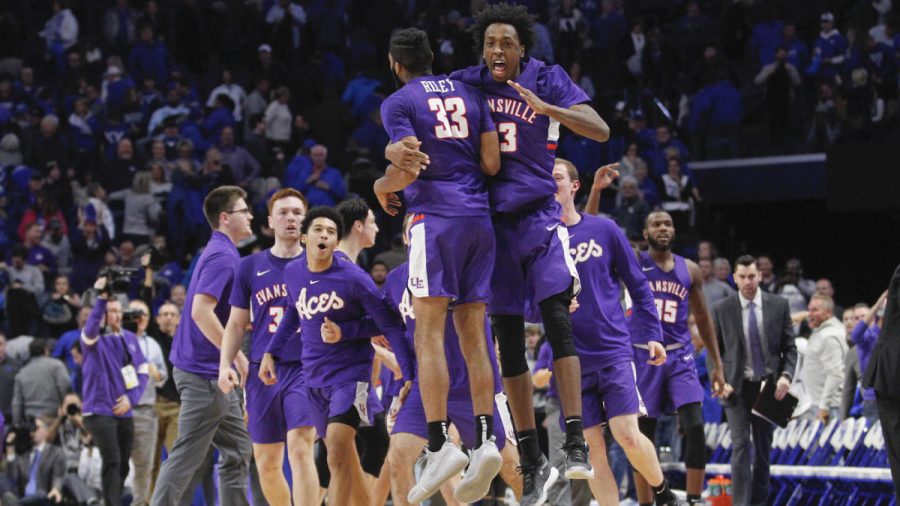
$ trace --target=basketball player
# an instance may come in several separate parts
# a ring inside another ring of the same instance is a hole
[[[305,259],[290,263],[285,269],[284,277],[288,295],[285,313],[269,344],[260,366],[264,381],[270,385],[278,380],[275,363],[290,353],[288,346],[292,337],[300,329],[299,347],[309,411],[318,434],[323,437],[328,451],[328,467],[331,475],[330,500],[337,504],[356,506],[369,506],[369,492],[363,481],[363,472],[356,449],[355,437],[360,424],[371,425],[374,414],[381,411],[380,403],[369,385],[374,353],[367,338],[359,339],[343,335],[338,323],[359,322],[368,315],[389,340],[405,378],[415,378],[412,356],[404,337],[402,323],[390,310],[369,276],[356,265],[338,259],[334,252],[343,231],[341,215],[331,208],[318,207],[309,211],[301,226],[301,239],[306,247]]]
[[[662,335],[651,290],[628,240],[616,223],[609,219],[576,212],[574,198],[581,185],[576,167],[566,160],[557,158],[553,173],[558,189],[556,197],[563,209],[562,218],[570,234],[571,251],[582,285],[578,308],[572,315],[574,341],[581,361],[585,435],[590,446],[595,475],[589,482],[595,499],[603,506],[617,505],[619,501],[618,486],[608,465],[602,424],[608,424],[613,436],[622,447],[635,470],[647,479],[656,493],[656,503],[662,505],[677,505],[677,501],[664,478],[653,444],[639,431],[638,418],[645,413],[636,382],[632,340],[620,301],[621,286],[623,282],[633,300],[634,315],[640,334],[633,337],[648,346],[650,366],[661,366],[666,360],[666,353],[661,343]]]
[[[375,415],[373,424],[359,428],[357,439],[357,443],[366,484],[372,491],[373,506],[380,506],[378,498],[387,496],[390,492],[389,474],[383,466],[388,452],[390,440],[385,413],[380,412]],[[343,201],[336,207],[343,221],[344,230],[335,253],[336,257],[343,261],[356,265],[360,255],[364,250],[374,246],[379,229],[372,211],[363,199],[357,198]],[[361,338],[365,336],[373,337],[381,334],[370,319],[366,319],[364,324],[357,331]],[[317,453],[319,470],[327,471],[327,465],[323,465],[323,457],[327,462],[327,450]],[[320,486],[327,488],[330,481],[325,471],[320,477]],[[376,345],[376,353],[383,356],[384,348]],[[373,343],[380,341],[376,339]]]
[[[525,298],[530,298],[539,306],[554,356],[562,409],[566,417],[566,476],[571,479],[588,479],[593,475],[583,435],[579,360],[573,343],[569,309],[571,299],[578,290],[577,274],[568,251],[568,234],[560,220],[560,208],[554,197],[556,186],[552,177],[553,162],[560,123],[579,135],[600,141],[609,138],[609,127],[590,106],[587,95],[571,81],[564,69],[525,56],[534,41],[533,20],[525,7],[502,3],[487,6],[477,16],[472,30],[477,44],[481,45],[484,64],[454,72],[450,77],[481,88],[487,99],[500,139],[501,169],[489,185],[498,255],[491,281],[490,311],[492,327],[499,343],[505,390],[508,394],[521,454],[524,489],[522,504],[529,506],[546,502],[546,491],[556,478],[556,472],[541,453],[538,444],[532,400],[532,382],[526,361],[523,335]]]
[[[639,388],[649,415],[640,420],[641,431],[653,442],[658,416],[678,412],[679,428],[684,436],[687,498],[690,505],[701,504],[706,458],[705,439],[701,406],[704,395],[694,360],[688,319],[690,314],[694,316],[701,338],[707,349],[713,367],[709,372],[714,398],[728,394],[715,332],[702,290],[702,276],[696,263],[670,252],[676,236],[672,218],[666,211],[656,211],[647,216],[643,234],[649,245],[649,251],[640,253],[640,264],[653,292],[657,311],[663,332],[663,342],[669,357],[665,366],[653,367],[646,365],[650,352],[637,334],[633,336]],[[635,472],[636,487],[640,504],[652,504],[651,496],[643,476]]]
[[[500,162],[497,134],[483,95],[471,86],[431,73],[432,55],[426,32],[414,28],[398,31],[391,38],[389,54],[390,69],[405,86],[386,99],[381,107],[382,121],[393,143],[416,144],[435,162],[416,176],[395,167],[389,167],[385,176],[376,181],[373,189],[383,203],[386,194],[404,190],[408,212],[413,213],[410,232],[410,258],[407,287],[413,295],[412,302],[417,319],[415,347],[422,388],[421,397],[428,429],[425,467],[414,487],[409,491],[408,501],[416,504],[438,491],[443,483],[469,465],[457,495],[477,499],[475,491],[486,490],[502,466],[502,458],[493,436],[494,419],[493,378],[484,326],[490,278],[494,263],[494,241],[485,175],[496,175]],[[445,329],[451,304],[451,314],[468,373],[474,416],[474,438],[470,460],[447,436],[449,376],[445,345]]]
[[[406,497],[413,484],[413,470],[423,444],[428,436],[421,381],[417,378],[399,409],[393,429],[389,454],[394,502],[399,505],[407,505]],[[465,359],[452,322],[448,320],[446,324],[444,347],[450,381],[447,406],[448,420],[456,426],[463,444],[470,448],[475,448],[477,443],[476,427],[473,421],[473,406]],[[504,479],[513,489],[517,497],[521,497],[521,479],[515,471],[519,459],[514,446],[506,445],[507,434],[512,437],[510,420],[505,401],[496,401],[493,410],[493,428],[498,437],[496,444],[502,456],[503,465],[500,472]],[[413,343],[417,321],[407,284],[409,264],[405,263],[390,271],[384,287],[385,297],[406,323],[406,338]],[[473,473],[468,473],[454,491],[453,498],[464,504],[476,502],[485,496],[489,490],[490,482],[485,483],[475,479]],[[493,377],[492,392],[495,397],[503,391],[493,346],[489,346],[488,351]],[[487,326],[487,321],[483,317],[482,324]]]
[[[205,216],[213,232],[193,271],[185,303],[185,316],[177,327],[170,356],[174,369],[174,376],[182,402],[179,417],[179,432],[171,452],[162,465],[151,503],[155,506],[169,506],[179,503],[193,477],[204,461],[211,445],[220,450],[220,489],[223,505],[247,505],[246,489],[252,446],[244,423],[241,399],[235,392],[224,393],[209,386],[218,379],[221,344],[229,308],[228,302],[240,257],[235,244],[251,235],[252,213],[246,201],[246,192],[239,187],[221,186],[211,191],[204,200],[203,207]],[[238,351],[235,365],[241,377],[246,379],[248,363],[244,354]]]
[[[225,328],[219,371],[219,387],[228,394],[237,382],[237,377],[230,364],[242,345],[245,327],[252,323],[249,374],[246,383],[248,426],[262,489],[267,501],[273,505],[290,505],[293,496],[293,504],[315,506],[318,498],[316,471],[313,456],[314,430],[308,404],[302,393],[299,348],[295,346],[287,348],[291,355],[282,357],[278,371],[281,380],[277,386],[265,386],[258,376],[260,360],[284,313],[287,297],[283,271],[289,262],[301,255],[300,227],[307,209],[307,199],[295,189],[285,188],[272,195],[268,201],[268,226],[274,231],[275,243],[272,248],[243,258],[240,263],[230,298],[231,312]],[[292,472],[293,494],[289,488],[282,469],[286,439]]]

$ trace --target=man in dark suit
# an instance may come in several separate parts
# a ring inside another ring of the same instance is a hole
[[[885,441],[891,466],[892,475],[895,486],[895,496],[900,500],[900,364],[900,312],[900,266],[898,266],[890,282],[887,294],[881,332],[864,375],[863,384],[874,388]]]
[[[7,476],[16,496],[21,504],[38,504],[59,503],[63,497],[61,493],[65,472],[65,458],[61,448],[46,441],[47,437],[47,430],[51,422],[48,418],[40,417],[35,420],[32,435],[33,446],[30,450],[14,453],[14,448],[23,448],[20,444],[7,444]],[[3,500],[9,499],[6,495]]]
[[[760,276],[756,259],[748,254],[737,258],[734,276],[740,291],[722,300],[714,306],[713,316],[724,368],[725,379],[735,391],[723,401],[732,437],[732,473],[734,504],[747,505],[766,505],[768,496],[770,455],[774,426],[769,421],[751,414],[753,404],[760,391],[762,381],[777,381],[775,398],[783,400],[790,386],[797,360],[797,353],[792,332],[792,326],[787,299],[759,290]],[[751,430],[753,438],[753,446],[751,454]]]

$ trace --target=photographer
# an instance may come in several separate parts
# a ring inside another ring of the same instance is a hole
[[[32,425],[15,427],[6,438],[7,448],[6,453],[7,476],[13,488],[14,499],[4,494],[3,504],[11,503],[40,504],[49,502],[58,503],[63,499],[61,493],[65,472],[65,460],[61,448],[49,443],[48,430],[51,421],[50,417],[37,417]]]
[[[72,498],[79,504],[88,504],[99,500],[99,493],[88,486],[83,478],[79,474],[80,463],[86,451],[90,454],[90,448],[84,442],[90,439],[90,434],[84,429],[84,420],[81,413],[82,409],[82,403],[80,397],[74,393],[69,393],[65,398],[59,409],[58,416],[48,429],[47,434],[47,441],[60,446],[63,452],[65,465],[65,477],[63,483],[63,490],[65,498]],[[101,469],[98,465],[97,474],[99,475]],[[99,453],[95,451],[99,462]]]
[[[107,284],[113,282],[104,275],[95,282],[94,287],[98,294],[91,313],[82,333],[81,339],[84,355],[83,371],[84,381],[84,427],[91,433],[103,459],[102,470],[105,502],[109,505],[121,504],[123,484],[127,475],[134,433],[134,427],[132,407],[137,405],[147,385],[149,369],[136,335],[122,328],[123,314],[121,303],[117,300],[110,300],[111,290],[107,290]],[[107,333],[101,335],[101,323],[105,316]]]
[[[76,393],[69,393],[65,398],[58,411],[58,416],[48,428],[47,440],[59,444],[63,451],[65,458],[65,465],[66,473],[77,473],[78,464],[82,448],[81,441],[81,435],[85,432],[82,414],[82,401]]]

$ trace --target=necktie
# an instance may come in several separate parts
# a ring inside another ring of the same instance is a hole
[[[765,376],[765,360],[760,337],[759,332],[757,316],[755,310],[755,304],[751,301],[748,305],[748,338],[751,355],[753,371],[756,378],[761,378]]]
[[[39,450],[35,449],[29,472],[29,479],[25,488],[25,497],[29,496],[36,495],[37,491],[38,466],[40,461],[41,453]]]

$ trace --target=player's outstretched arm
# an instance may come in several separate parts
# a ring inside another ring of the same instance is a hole
[[[722,360],[719,349],[718,341],[712,318],[706,304],[705,297],[702,290],[703,281],[699,266],[691,260],[685,260],[692,280],[689,298],[690,311],[694,318],[698,328],[701,339],[707,349],[709,360],[712,366],[709,372],[710,379],[713,389],[713,397],[725,396],[725,383]]]
[[[599,168],[595,173],[587,202],[585,208],[585,213],[591,215],[599,215],[601,192],[612,184],[613,180],[620,176],[618,169],[619,163],[616,163],[605,165]]]
[[[360,303],[389,342],[405,380],[410,381],[415,378],[414,353],[405,336],[405,327],[401,318],[390,308],[390,304],[382,295],[369,277],[366,275],[361,277],[361,285],[357,290]]]
[[[642,341],[649,346],[651,342],[661,343],[663,341],[662,330],[652,291],[648,282],[626,236],[617,226],[612,226],[611,230],[612,236],[609,247],[612,251],[612,258],[616,272],[622,280],[633,301],[633,316],[639,324]]]
[[[384,194],[398,192],[402,190],[414,182],[419,177],[392,164],[387,167],[385,174],[374,183],[374,189],[375,193]]]
[[[610,135],[610,129],[608,125],[590,105],[583,103],[574,105],[569,108],[562,108],[543,101],[533,92],[513,81],[507,81],[511,85],[536,113],[546,115],[562,124],[577,134],[603,143],[608,140]]]

